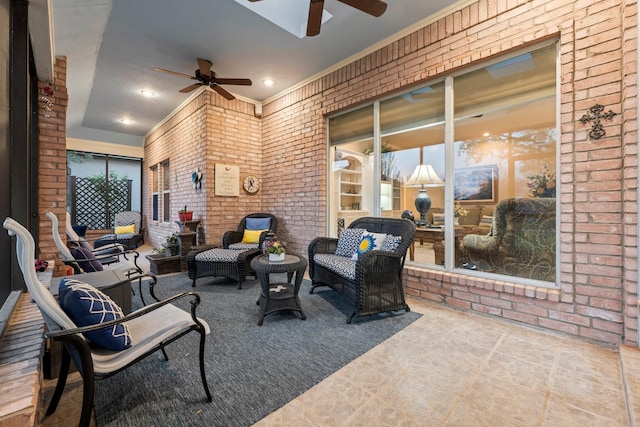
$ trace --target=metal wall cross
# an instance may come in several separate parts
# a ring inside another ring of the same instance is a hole
[[[616,113],[611,110],[603,114],[604,106],[599,104],[597,104],[592,107],[589,110],[591,114],[590,115],[584,114],[579,120],[584,124],[590,121],[594,122],[593,126],[590,132],[589,131],[589,136],[594,139],[599,139],[606,134],[606,132],[601,123],[601,119],[607,119],[611,120],[617,113]]]

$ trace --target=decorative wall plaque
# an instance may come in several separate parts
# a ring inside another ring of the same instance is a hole
[[[232,196],[239,197],[239,167],[230,165],[220,164],[215,164],[215,196]]]

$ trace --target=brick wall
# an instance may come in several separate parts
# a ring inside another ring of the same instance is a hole
[[[603,342],[637,344],[637,238],[636,234],[637,214],[637,4],[631,1],[614,1],[526,0],[502,1],[483,0],[468,5],[381,49],[264,105],[263,110],[263,208],[281,218],[278,235],[298,252],[305,253],[307,245],[314,237],[326,234],[326,115],[363,103],[493,57],[549,39],[558,39],[560,52],[560,156],[559,199],[561,206],[561,238],[559,243],[561,279],[559,289],[547,289],[476,278],[429,269],[407,268],[406,293],[453,306],[507,318]],[[577,121],[597,102],[620,114],[604,123],[607,135],[598,141],[588,138],[589,126]]]
[[[66,114],[68,97],[66,86],[66,69],[67,63],[65,57],[57,57],[54,69],[55,79],[53,83],[39,82],[38,86],[40,91],[38,116],[39,134],[39,192],[38,196],[39,210],[39,236],[38,259],[56,259],[54,275],[62,275],[65,271],[64,265],[61,261],[61,257],[52,237],[51,221],[45,216],[46,211],[50,211],[57,215],[61,225],[59,233],[65,236],[66,204]],[[47,96],[44,88],[51,88],[53,95]],[[46,97],[52,103],[51,107],[42,97]]]
[[[151,212],[151,183],[149,179],[149,168],[165,160],[170,160],[171,223],[157,223],[147,218],[150,244],[160,247],[165,236],[179,229],[173,221],[178,219],[177,211],[185,205],[194,212],[194,219],[202,219],[207,243],[221,244],[223,233],[228,230],[236,230],[241,217],[249,213],[262,211],[262,191],[250,196],[240,188],[240,197],[216,197],[214,189],[215,164],[220,163],[238,166],[240,170],[240,182],[247,175],[251,174],[261,178],[262,151],[260,119],[255,117],[253,104],[238,100],[228,101],[212,91],[205,91],[171,117],[145,139],[145,151],[143,185],[144,212]],[[199,191],[192,188],[191,175],[197,166],[203,173],[202,187]]]

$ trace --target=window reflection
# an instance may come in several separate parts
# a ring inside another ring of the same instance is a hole
[[[424,190],[431,202],[409,256],[410,260],[421,264],[444,265],[449,269],[462,267],[489,272],[551,282],[555,280],[556,111],[556,46],[550,45],[452,78],[453,90],[447,91],[444,81],[437,81],[405,93],[330,119],[329,123],[332,171],[329,181],[330,215],[332,224],[338,218],[346,219],[346,226],[358,216],[375,215],[400,218],[404,215],[420,219],[420,193]],[[443,184],[417,184],[409,178],[420,165],[431,168],[440,178],[452,177],[454,181]],[[377,112],[380,118],[379,141],[374,140],[373,118]],[[453,117],[445,117],[445,100],[448,96],[453,104]],[[452,122],[453,135],[445,137],[445,120]],[[445,194],[453,194],[450,206],[445,206]],[[445,236],[453,236],[455,241],[445,242]],[[446,153],[454,153],[447,162]]]

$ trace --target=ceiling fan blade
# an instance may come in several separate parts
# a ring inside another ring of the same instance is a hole
[[[379,17],[386,11],[387,5],[385,2],[378,0],[337,0],[350,6],[375,17]]]
[[[211,76],[211,70],[212,62],[208,60],[200,58],[197,59],[199,66],[199,70],[201,75],[209,77]]]
[[[227,91],[219,86],[212,84],[210,88],[218,93],[228,100],[233,100],[236,98],[232,94]]]
[[[154,68],[155,71],[162,72],[175,75],[178,76],[190,79],[193,79],[193,76],[188,75],[183,73],[173,71],[164,69],[162,68],[156,68],[158,67]]]
[[[238,78],[219,78],[215,77],[211,80],[218,84],[240,85],[252,86],[252,82],[250,79]]]
[[[187,93],[192,91],[201,86],[202,86],[202,83],[197,83],[192,85],[191,85],[180,90],[178,91],[182,93]]]
[[[310,4],[309,11],[306,35],[310,37],[318,35],[320,32],[322,17],[323,12],[324,0],[310,0]]]

